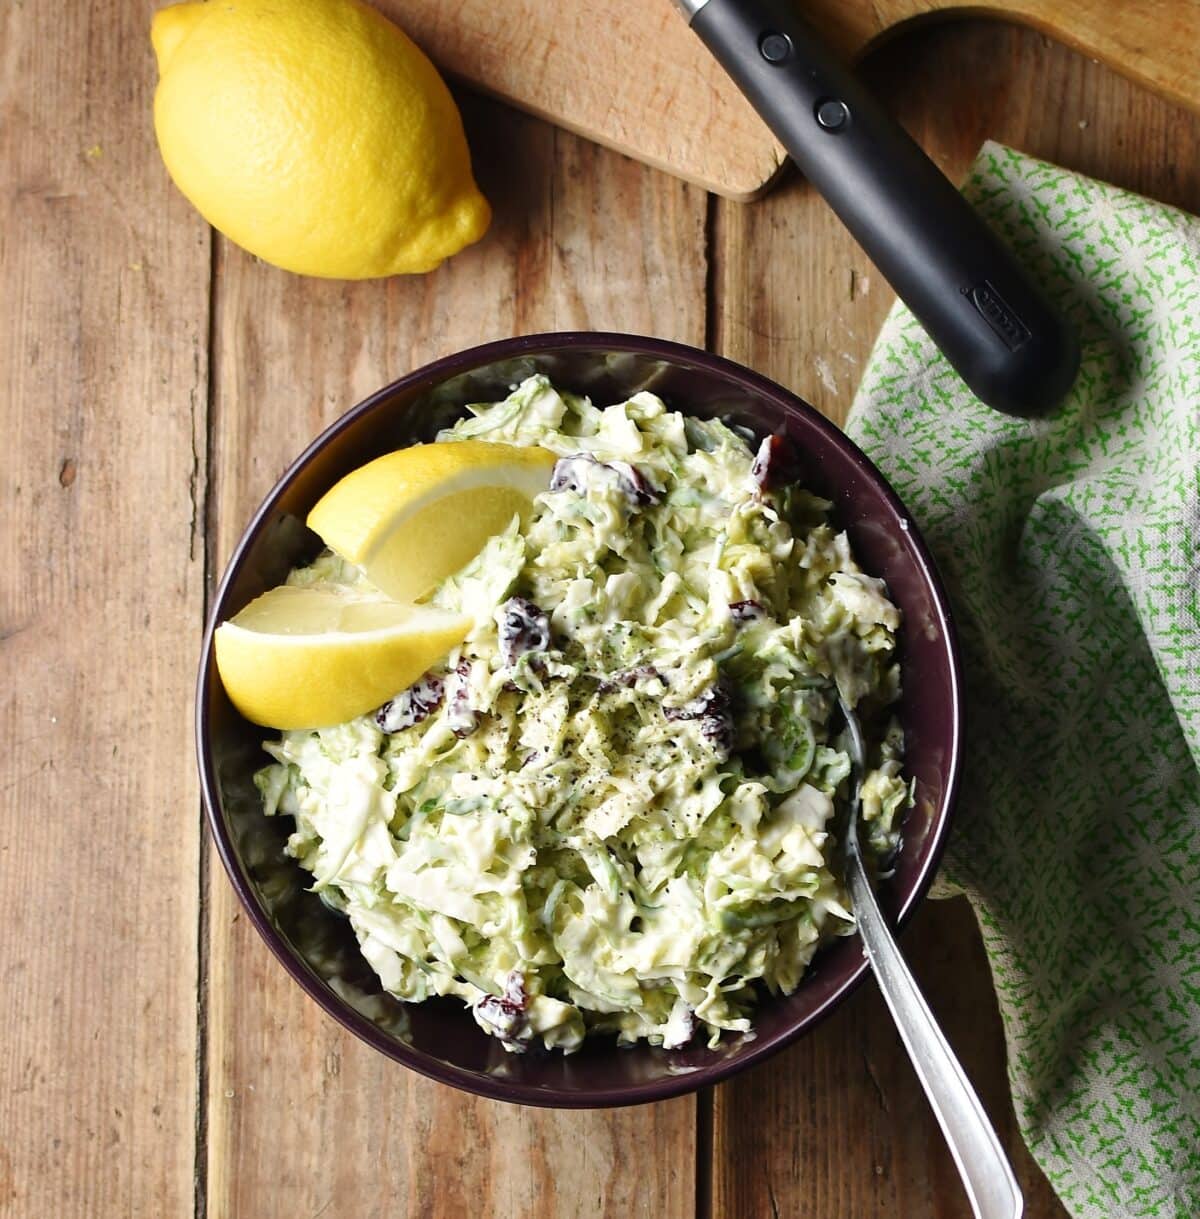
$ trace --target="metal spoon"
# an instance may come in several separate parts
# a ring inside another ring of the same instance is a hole
[[[859,719],[839,691],[839,702],[848,730],[853,777],[849,822],[846,837],[846,879],[864,949],[896,1026],[943,1133],[961,1177],[976,1219],[1021,1219],[1023,1199],[1010,1164],[971,1084],[935,1021],[886,924],[871,889],[859,842],[860,790],[866,766],[865,746]]]

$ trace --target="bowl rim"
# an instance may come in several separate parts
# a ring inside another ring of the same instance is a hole
[[[878,488],[889,508],[903,520],[921,578],[930,589],[948,660],[950,741],[946,783],[938,817],[928,828],[925,860],[896,917],[895,931],[902,930],[927,894],[945,849],[961,780],[963,735],[963,683],[960,650],[944,586],[926,542],[890,483],[843,430],[786,387],[726,357],[671,340],[619,332],[571,330],[514,336],[466,348],[424,364],[366,396],[320,432],[285,469],[243,530],[214,591],[204,628],[195,697],[194,732],[205,820],[230,883],[252,925],[288,973],[327,1015],[385,1056],[429,1078],[477,1095],[510,1103],[566,1109],[610,1108],[667,1100],[719,1083],[760,1063],[791,1044],[823,1020],[861,984],[870,968],[864,955],[841,985],[816,1007],[775,1035],[750,1041],[737,1052],[705,1066],[642,1083],[576,1092],[512,1081],[454,1066],[388,1034],[334,993],[284,937],[261,902],[224,824],[211,741],[207,691],[216,679],[213,636],[224,600],[281,496],[315,455],[383,402],[418,385],[433,388],[455,376],[501,360],[584,348],[661,358],[674,364],[719,376],[727,384],[768,400],[781,401],[801,414],[852,462],[860,476]]]

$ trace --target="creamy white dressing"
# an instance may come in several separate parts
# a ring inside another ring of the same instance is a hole
[[[452,995],[471,1005],[479,1026],[516,1052],[535,1040],[570,1052],[593,1030],[670,1047],[749,1028],[759,990],[791,992],[822,941],[853,927],[834,864],[833,803],[850,767],[835,733],[835,682],[878,711],[900,691],[894,652],[899,615],[882,582],[858,570],[846,538],[827,523],[828,505],[799,489],[760,485],[746,440],[722,423],[685,419],[648,392],[602,410],[533,376],[501,403],[480,406],[438,440],[479,439],[544,446],[564,458],[521,535],[515,524],[436,591],[434,602],[469,613],[476,625],[462,645],[427,676],[417,713],[367,716],[332,729],[288,733],[265,746],[276,760],[257,777],[267,811],[296,819],[289,846],[329,905],[345,912],[384,988],[405,1001]],[[894,728],[875,749],[862,800],[876,849],[893,847],[910,790],[901,774],[902,739]],[[327,554],[289,578],[294,584],[364,585],[358,570]]]

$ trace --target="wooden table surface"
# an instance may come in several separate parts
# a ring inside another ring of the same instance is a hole
[[[843,1219],[969,1214],[953,1169],[873,985],[787,1054],[711,1093],[633,1110],[563,1114],[480,1101],[422,1079],[355,1042],[299,992],[244,920],[202,828],[191,735],[191,693],[206,602],[248,515],[302,445],[363,395],[433,356],[517,332],[586,327],[646,332],[716,349],[773,376],[841,420],[892,296],[812,191],[794,175],[758,204],[730,204],[490,102],[462,98],[481,182],[497,213],[488,238],[431,276],[355,285],[301,279],[260,264],[212,234],[169,183],[154,146],[149,113],[155,76],[146,32],[152,4],[9,2],[0,7],[0,693],[0,1216],[472,1216],[616,1216]],[[1200,120],[1027,30],[976,22],[914,29],[870,58],[865,74],[950,175],[960,175],[987,135],[1190,209],[1200,208]],[[1033,1219],[1064,1214],[1018,1139],[1007,1093],[1001,1024],[969,909],[957,902],[926,906],[904,939],[915,968],[1015,1159]]]

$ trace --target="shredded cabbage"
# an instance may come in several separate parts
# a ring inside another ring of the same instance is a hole
[[[570,1052],[592,1031],[674,1048],[700,1035],[749,1030],[758,987],[790,994],[821,942],[854,927],[834,859],[833,808],[851,764],[836,734],[836,688],[878,712],[899,695],[894,637],[900,618],[882,583],[858,570],[847,541],[828,524],[829,504],[793,486],[772,486],[766,445],[757,459],[736,430],[676,414],[648,392],[602,410],[536,376],[439,436],[543,445],[561,458],[523,534],[515,523],[434,593],[435,603],[471,614],[475,629],[444,663],[375,714],[327,730],[287,732],[265,746],[275,761],[257,776],[266,812],[295,819],[288,846],[328,905],[346,915],[385,990],[407,1001],[454,995],[469,1004],[480,1027],[514,1051],[535,1041]],[[911,793],[901,774],[902,738],[894,725],[875,749],[862,797],[872,846],[890,852]],[[363,585],[361,573],[328,553],[289,579]]]

